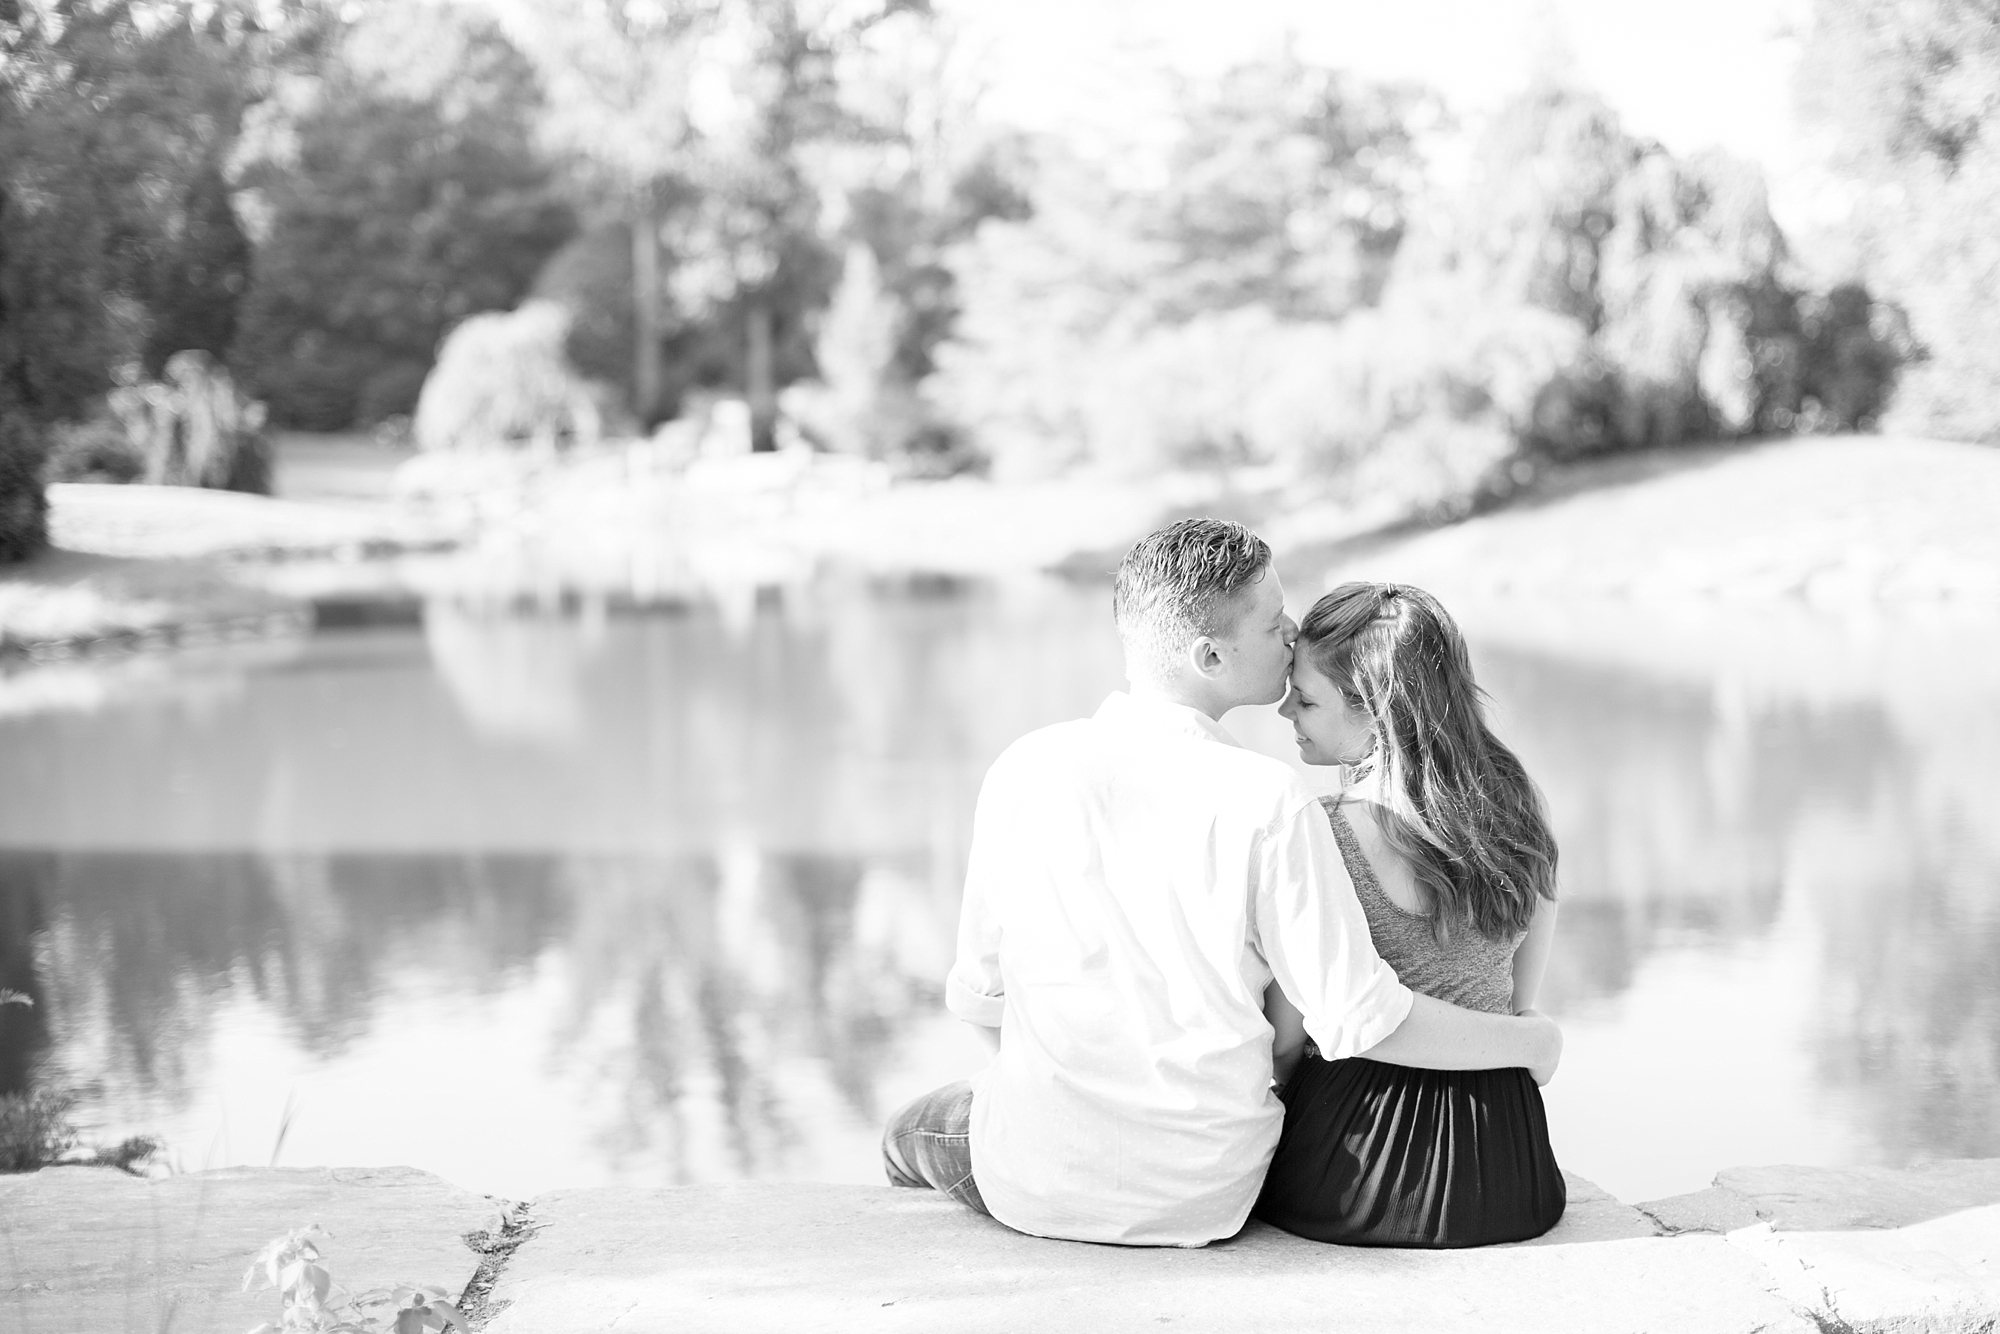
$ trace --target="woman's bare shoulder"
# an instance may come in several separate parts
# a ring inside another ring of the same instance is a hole
[[[1410,843],[1411,831],[1389,805],[1369,798],[1359,798],[1341,807],[1357,837],[1379,872],[1389,872],[1392,866],[1403,868],[1403,873],[1414,885],[1416,876],[1403,849]]]
[[[1358,794],[1350,794],[1337,807],[1346,820],[1383,893],[1397,908],[1413,916],[1424,916],[1429,910],[1427,893],[1419,885],[1415,870],[1387,833],[1388,823],[1394,818],[1383,804]]]
[[[1351,824],[1366,828],[1371,833],[1380,832],[1382,808],[1376,801],[1361,793],[1350,791],[1330,800],[1329,810],[1337,809]]]

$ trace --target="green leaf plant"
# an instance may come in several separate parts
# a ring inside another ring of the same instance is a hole
[[[332,1236],[314,1224],[273,1239],[261,1250],[245,1274],[243,1290],[248,1291],[260,1280],[281,1294],[281,1319],[256,1326],[249,1334],[415,1334],[448,1330],[471,1334],[469,1324],[440,1287],[402,1285],[349,1295],[335,1283],[319,1246]]]

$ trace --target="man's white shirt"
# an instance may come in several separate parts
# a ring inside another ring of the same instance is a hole
[[[1241,1230],[1282,1128],[1283,1107],[1270,1087],[1272,1029],[1262,1014],[1263,991],[1274,976],[1305,1017],[1306,1030],[1329,1060],[1365,1052],[1407,1017],[1412,997],[1377,953],[1320,803],[1286,764],[1241,748],[1221,726],[1192,708],[1118,692],[1092,718],[1043,728],[1014,742],[991,767],[979,796],[948,1006],[963,1019],[1002,1029],[1000,1053],[973,1081],[971,1161],[982,1198],[995,1219],[1028,1234],[1130,1244],[1201,1245]]]

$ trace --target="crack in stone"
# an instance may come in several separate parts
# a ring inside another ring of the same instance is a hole
[[[456,1305],[475,1334],[512,1303],[506,1300],[494,1301],[492,1297],[500,1277],[515,1250],[541,1228],[531,1218],[532,1201],[508,1204],[503,1210],[500,1229],[465,1234],[463,1240],[469,1248],[480,1254],[480,1262]]]

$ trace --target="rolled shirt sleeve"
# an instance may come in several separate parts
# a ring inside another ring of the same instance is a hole
[[[1255,906],[1257,928],[1265,959],[1282,990],[1302,1014],[1306,1031],[1326,1059],[1344,1059],[1367,1051],[1399,1027],[1412,1009],[1413,996],[1374,949],[1366,920],[1320,803],[1312,800],[1271,831],[1265,842]]]

